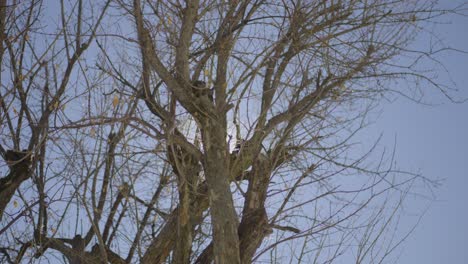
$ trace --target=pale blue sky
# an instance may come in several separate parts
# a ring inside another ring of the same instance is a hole
[[[406,264],[424,263],[428,264],[451,263],[459,264],[468,263],[468,204],[468,103],[458,104],[451,103],[431,90],[426,98],[439,105],[429,107],[416,104],[404,99],[399,99],[395,102],[384,104],[383,113],[370,130],[374,133],[384,133],[383,144],[390,146],[396,141],[396,157],[399,167],[420,173],[431,179],[446,179],[440,187],[435,190],[435,200],[429,203],[429,208],[416,229],[403,246],[403,251],[397,263]],[[468,54],[449,52],[437,56],[447,68],[460,91],[456,93],[458,99],[468,98]],[[452,16],[444,20],[453,23],[438,26],[438,35],[453,48],[468,50],[468,17],[456,17]],[[408,214],[412,212],[423,211],[428,202],[420,199],[410,197],[405,209]],[[409,227],[417,218],[405,217],[401,223],[403,227]],[[418,38],[416,45],[425,48],[429,45]],[[440,74],[439,80],[448,83],[445,74]],[[454,2],[444,1],[443,6]]]

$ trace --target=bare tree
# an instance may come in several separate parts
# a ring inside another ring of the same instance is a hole
[[[11,263],[45,261],[80,263],[249,263],[257,261],[311,263],[330,263],[345,257],[359,263],[379,263],[389,258],[405,237],[396,237],[391,228],[398,224],[400,206],[415,183],[432,183],[419,175],[400,171],[393,167],[393,156],[382,154],[379,160],[377,143],[364,152],[356,148],[355,135],[366,126],[368,115],[384,95],[398,93],[419,100],[413,92],[432,88],[447,95],[445,87],[417,68],[420,57],[431,57],[432,53],[409,49],[414,36],[440,15],[458,10],[439,10],[433,1],[338,0],[334,1],[180,1],[126,0],[60,2],[58,16],[52,16],[51,3],[37,0],[24,3],[2,0],[0,4],[0,42],[1,74],[0,151],[4,160],[0,182],[0,252],[4,261]],[[418,80],[410,92],[394,86],[399,81]]]

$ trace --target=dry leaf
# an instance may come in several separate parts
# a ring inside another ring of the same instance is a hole
[[[49,106],[49,110],[52,111],[54,111],[58,109],[59,107],[59,101],[55,101],[52,105]]]
[[[94,138],[96,135],[96,131],[94,127],[92,127],[90,131],[90,136]]]
[[[16,209],[19,205],[17,201],[15,200],[14,199],[13,205]]]
[[[16,114],[17,116],[18,113],[15,107],[13,107],[13,111],[15,115]]]
[[[343,84],[340,85],[340,90],[343,91],[347,90],[346,89],[346,86]]]
[[[335,90],[332,90],[331,93],[332,96],[330,97],[334,100],[338,100],[340,95],[339,91]]]
[[[118,95],[114,95],[114,97],[112,103],[112,104],[114,108],[118,106],[117,105],[119,104],[119,99]]]
[[[25,38],[26,41],[30,41],[28,40],[30,39],[28,34],[26,34],[24,38]]]

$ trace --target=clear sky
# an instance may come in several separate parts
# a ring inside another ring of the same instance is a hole
[[[411,102],[401,98],[394,102],[385,104],[381,116],[371,128],[371,133],[383,133],[383,144],[390,146],[396,141],[396,157],[399,167],[415,172],[420,172],[425,176],[431,179],[445,179],[440,187],[436,188],[434,194],[434,200],[430,201],[410,197],[405,210],[409,216],[413,212],[424,211],[425,206],[429,204],[429,208],[416,229],[403,246],[403,250],[397,263],[406,264],[424,263],[429,264],[452,263],[468,263],[468,117],[468,102],[459,104],[451,103],[439,96],[432,89],[427,94],[427,99],[438,105],[428,107]],[[454,93],[458,99],[468,98],[468,54],[449,52],[437,56],[448,70],[460,92]],[[438,36],[444,39],[452,47],[468,51],[468,17],[452,16],[443,20],[453,23],[437,26]],[[401,225],[406,228],[415,222],[416,218],[408,216],[402,219]],[[415,46],[428,47],[424,40],[418,39]],[[441,1],[442,6],[453,5],[455,1]],[[447,77],[440,73],[440,80],[449,83]]]

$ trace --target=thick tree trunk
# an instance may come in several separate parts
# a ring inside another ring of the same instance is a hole
[[[238,229],[238,234],[240,241],[240,255],[241,263],[246,264],[250,264],[253,257],[257,249],[261,244],[263,240],[271,231],[268,221],[268,217],[265,210],[264,205],[268,188],[270,169],[270,161],[261,156],[258,161],[254,164],[252,174],[249,178],[249,184],[246,199],[244,203],[243,217]],[[212,263],[214,256],[214,245],[212,241],[204,250],[195,263],[198,264],[208,264]]]
[[[163,263],[169,255],[171,251],[176,246],[177,222],[177,217],[178,217],[180,208],[178,207],[170,214],[169,218],[156,239],[150,245],[142,258],[141,263],[146,264],[152,264]],[[192,229],[197,224],[199,224],[202,220],[202,213],[207,210],[209,206],[208,197],[207,199],[208,189],[205,183],[197,189],[197,193],[191,205],[191,219]]]
[[[205,151],[205,167],[206,179],[208,184],[214,245],[215,263],[220,264],[240,263],[239,250],[238,223],[238,218],[235,211],[230,186],[229,159],[230,157],[227,151],[226,142],[226,130],[216,120],[210,119],[206,124],[202,130],[202,134]]]
[[[191,202],[195,200],[197,181],[201,168],[196,158],[187,153],[182,153],[175,144],[169,147],[169,159],[172,165],[174,171],[177,176],[177,180],[179,196],[179,203],[177,219],[177,237],[174,251],[174,255],[172,263],[176,264],[189,263],[193,237],[192,232],[193,228],[192,223],[192,216],[195,212]]]
[[[190,222],[190,196],[189,185],[185,176],[184,177],[180,177],[178,185],[179,193],[179,208],[177,222],[177,233],[176,246],[174,252],[174,257],[172,263],[176,264],[181,263],[189,263],[191,247],[192,243],[192,226]]]
[[[162,263],[166,260],[170,253],[174,248],[176,243],[177,219],[179,208],[178,206],[169,216],[166,223],[158,235],[156,239],[154,239],[142,258],[142,263],[149,264],[149,263],[153,264]],[[209,208],[208,189],[207,183],[204,182],[199,185],[191,203],[191,208],[192,212],[191,219],[192,228],[201,223],[203,212]],[[233,170],[236,176],[231,178],[234,180],[250,180],[252,178],[254,173],[258,173],[259,170],[251,171],[245,174],[239,172],[244,171],[238,167]],[[231,154],[231,163],[236,160],[237,154]],[[213,260],[212,244],[211,246],[211,251],[209,254],[209,259]],[[275,162],[275,167],[279,166],[282,161]],[[203,257],[204,252],[197,260],[197,264]],[[243,229],[240,226],[239,229]],[[205,263],[204,261],[199,263]],[[243,168],[249,166],[244,166]]]

